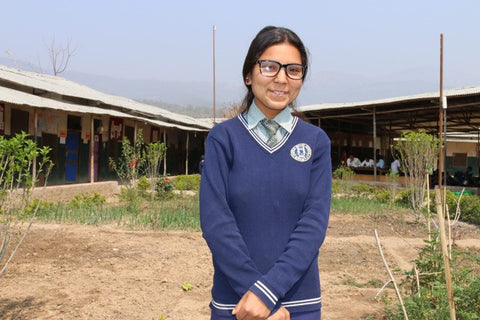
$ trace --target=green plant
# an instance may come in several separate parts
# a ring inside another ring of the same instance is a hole
[[[356,197],[363,197],[370,198],[374,196],[377,192],[378,188],[374,186],[366,184],[358,183],[360,184],[353,184],[350,189]]]
[[[190,175],[182,175],[176,176],[173,182],[175,189],[180,190],[191,190],[198,191],[200,187],[200,182],[201,176],[198,174],[194,174]]]
[[[419,272],[418,283],[415,270],[405,272],[406,277],[400,286],[407,295],[404,299],[404,304],[410,319],[450,320],[450,314],[445,281],[444,267],[441,247],[438,238],[438,234],[434,233],[431,241],[425,241],[426,245],[419,253],[418,258],[414,261],[415,267]],[[471,253],[452,250],[451,267],[453,279],[453,288],[457,314],[457,319],[479,319],[480,312],[480,272],[478,268],[480,257]],[[399,309],[399,304],[386,303],[386,319],[398,320],[403,319],[403,314]]]
[[[391,171],[390,169],[389,172],[385,175],[386,177],[386,181],[389,182],[387,186],[388,189],[390,194],[389,202],[391,206],[395,202],[398,186],[399,174]]]
[[[122,142],[122,151],[120,157],[117,159],[109,158],[110,165],[127,188],[134,188],[136,181],[142,172],[145,161],[145,158],[143,148],[143,137],[142,130],[139,130],[135,141],[132,144],[126,136],[124,136]]]
[[[169,199],[173,197],[173,188],[174,188],[171,182],[168,178],[164,178],[159,180],[156,182],[155,192],[156,191],[155,195],[156,199],[162,200]]]
[[[193,287],[190,283],[186,282],[183,282],[182,287],[183,290],[186,291],[190,291],[194,288]]]
[[[138,180],[136,185],[136,189],[138,196],[143,198],[145,199],[149,199],[152,197],[150,193],[149,192],[151,188],[151,184],[149,180],[145,176],[141,176]]]
[[[151,190],[152,195],[155,191],[156,182],[161,178],[160,171],[160,166],[162,162],[165,158],[167,148],[164,143],[160,142],[150,143],[146,145],[145,156],[145,173],[151,182],[150,186]]]
[[[33,206],[31,197],[33,188],[38,184],[40,174],[44,175],[46,184],[48,176],[53,165],[48,156],[50,148],[46,147],[41,148],[33,141],[29,139],[27,134],[22,132],[8,139],[4,136],[0,136],[0,277],[4,274],[9,263],[17,251],[19,247],[28,233],[39,206],[40,202]]]
[[[480,200],[477,196],[473,195],[465,194],[456,196],[451,190],[446,190],[445,193],[446,205],[447,205],[450,218],[453,219],[455,215],[457,208],[459,202],[460,216],[459,220],[466,222],[478,225],[480,225]],[[436,206],[431,207],[432,212],[436,213]],[[431,198],[434,199],[435,198],[435,194],[432,192]]]
[[[396,202],[399,203],[407,205],[410,205],[411,201],[411,196],[412,192],[411,189],[404,189],[397,193],[397,195]]]
[[[102,205],[106,202],[106,198],[102,195],[95,191],[90,195],[86,193],[75,195],[74,194],[74,199],[70,200],[68,203],[68,205],[74,208],[89,207],[97,207]]]
[[[335,178],[342,180],[348,180],[352,179],[355,175],[355,172],[350,167],[343,165],[345,164],[340,164],[334,171],[333,174]]]
[[[390,147],[399,155],[402,167],[406,175],[407,183],[411,191],[410,201],[413,210],[417,213],[417,218],[420,218],[420,212],[424,205],[425,187],[427,176],[429,171],[436,163],[439,152],[440,140],[434,136],[421,131],[415,132],[403,132],[395,146]]]

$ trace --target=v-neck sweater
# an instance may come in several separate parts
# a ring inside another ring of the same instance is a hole
[[[318,257],[319,249],[324,240],[328,224],[331,193],[331,173],[330,141],[324,131],[295,117],[294,129],[273,149],[264,144],[247,125],[241,115],[214,126],[207,137],[204,167],[202,174],[200,193],[200,218],[203,235],[212,253],[214,268],[214,278],[211,307],[214,314],[229,316],[240,298],[250,289],[273,311],[284,305],[291,313],[317,310],[321,309],[321,294],[318,267]]]

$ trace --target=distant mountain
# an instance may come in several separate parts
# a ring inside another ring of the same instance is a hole
[[[170,104],[198,106],[212,106],[213,102],[213,87],[211,83],[205,82],[197,82],[187,81],[183,82],[175,81],[147,80],[140,80],[122,79],[99,75],[94,75],[77,72],[69,71],[62,74],[65,78],[88,86],[103,92],[128,97],[134,99],[160,101]],[[216,85],[216,105],[228,104],[240,100],[243,90],[240,85],[236,86],[220,83]]]
[[[434,91],[438,90],[437,70],[417,69],[382,76],[374,75],[364,75],[327,71],[316,72],[308,76],[297,102],[298,106],[332,102],[355,102],[401,96]],[[60,76],[103,92],[146,102],[179,113],[200,117],[211,117],[213,102],[213,88],[210,82],[143,80],[122,79],[103,75],[96,75],[73,71],[68,70]],[[217,116],[222,116],[224,110],[240,102],[245,92],[244,86],[240,83],[216,83],[216,102]],[[478,83],[468,83],[469,79],[476,79],[470,75],[456,75],[455,77],[451,76],[445,82],[445,88],[480,85]],[[41,72],[39,68],[27,63],[17,61],[13,63],[10,59],[0,58],[0,64],[28,71]]]

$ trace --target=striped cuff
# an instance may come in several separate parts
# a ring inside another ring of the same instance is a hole
[[[256,294],[265,304],[270,310],[273,310],[278,301],[278,297],[276,296],[274,292],[271,291],[264,283],[259,280],[258,281],[254,283],[255,284],[251,286],[249,290]]]

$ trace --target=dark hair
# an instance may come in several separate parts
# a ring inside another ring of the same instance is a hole
[[[256,62],[266,49],[274,45],[287,42],[294,46],[299,50],[302,62],[307,68],[306,69],[302,81],[304,80],[308,70],[308,52],[298,35],[289,29],[281,27],[267,26],[262,29],[256,36],[251,43],[244,62],[242,74],[244,82],[247,88],[247,92],[241,104],[241,112],[249,111],[248,110],[253,101],[254,97],[251,86],[246,84],[245,81],[247,77],[256,65]],[[294,101],[289,106],[294,108]]]

